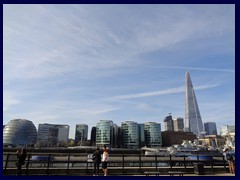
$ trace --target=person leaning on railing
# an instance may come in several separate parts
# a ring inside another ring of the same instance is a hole
[[[27,153],[25,148],[24,148],[20,150],[17,150],[16,154],[18,159],[18,160],[15,164],[17,167],[17,175],[20,176],[21,176],[22,172],[21,173],[22,165],[26,164],[25,163],[25,159],[26,160]]]

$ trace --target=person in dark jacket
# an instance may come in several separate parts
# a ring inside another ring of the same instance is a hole
[[[94,166],[93,175],[94,176],[98,176],[99,174],[99,166],[101,163],[101,154],[99,148],[96,148],[98,149],[94,152],[92,157],[93,157]]]
[[[24,148],[20,150],[17,150],[16,154],[18,159],[18,160],[15,165],[17,166],[17,175],[20,176],[21,176],[22,172],[21,173],[22,167],[23,164],[24,166],[27,154],[27,152],[25,148]]]

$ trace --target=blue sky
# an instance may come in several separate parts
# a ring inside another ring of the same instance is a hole
[[[159,122],[164,130],[163,118],[170,113],[175,117],[185,117],[185,72],[189,69],[203,122],[216,122],[218,128],[227,124],[231,125],[235,124],[235,4],[203,4],[199,5],[183,4],[176,5],[170,4],[136,5],[93,5],[89,4],[67,5],[49,5],[37,4],[33,5],[21,4],[15,5],[3,4],[3,124],[8,123],[11,119],[22,118],[31,120],[38,129],[38,123],[47,123],[68,124],[70,128],[70,138],[74,138],[75,125],[83,123],[89,125],[89,134],[92,127],[101,119],[111,120],[119,126],[123,121],[130,120],[142,123],[149,121]]]

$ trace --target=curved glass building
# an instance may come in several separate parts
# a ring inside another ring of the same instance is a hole
[[[106,145],[111,147],[112,146],[113,136],[113,121],[109,120],[101,120],[97,123],[96,128],[96,145],[102,147],[100,146]]]
[[[126,122],[122,122],[121,127],[122,127],[123,137],[123,145],[124,143],[123,147],[126,148],[138,148],[139,146],[139,127],[137,123],[132,121],[124,121]]]
[[[146,146],[149,147],[158,147],[162,145],[161,131],[161,127],[160,123],[152,122],[147,122],[144,124],[145,138]]]
[[[7,123],[3,130],[3,143],[4,145],[19,146],[31,146],[35,144],[37,139],[37,130],[35,126],[31,121],[24,119],[14,119]]]

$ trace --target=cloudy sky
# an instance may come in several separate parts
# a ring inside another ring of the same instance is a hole
[[[216,122],[218,128],[227,124],[231,125],[235,124],[235,6],[226,4],[212,5],[192,5],[188,4],[178,5],[167,4],[144,5],[54,5],[31,5],[21,4],[15,5],[3,4],[3,124],[7,124],[11,119],[22,118],[31,120],[38,129],[38,123],[47,123],[68,124],[70,128],[70,138],[74,138],[75,125],[84,123],[89,125],[89,134],[91,129],[100,119],[111,120],[119,126],[122,121],[131,120],[141,123],[149,121],[160,122],[164,131],[163,118],[171,112],[173,117],[185,117],[185,72],[189,70],[195,91],[203,122]]]

